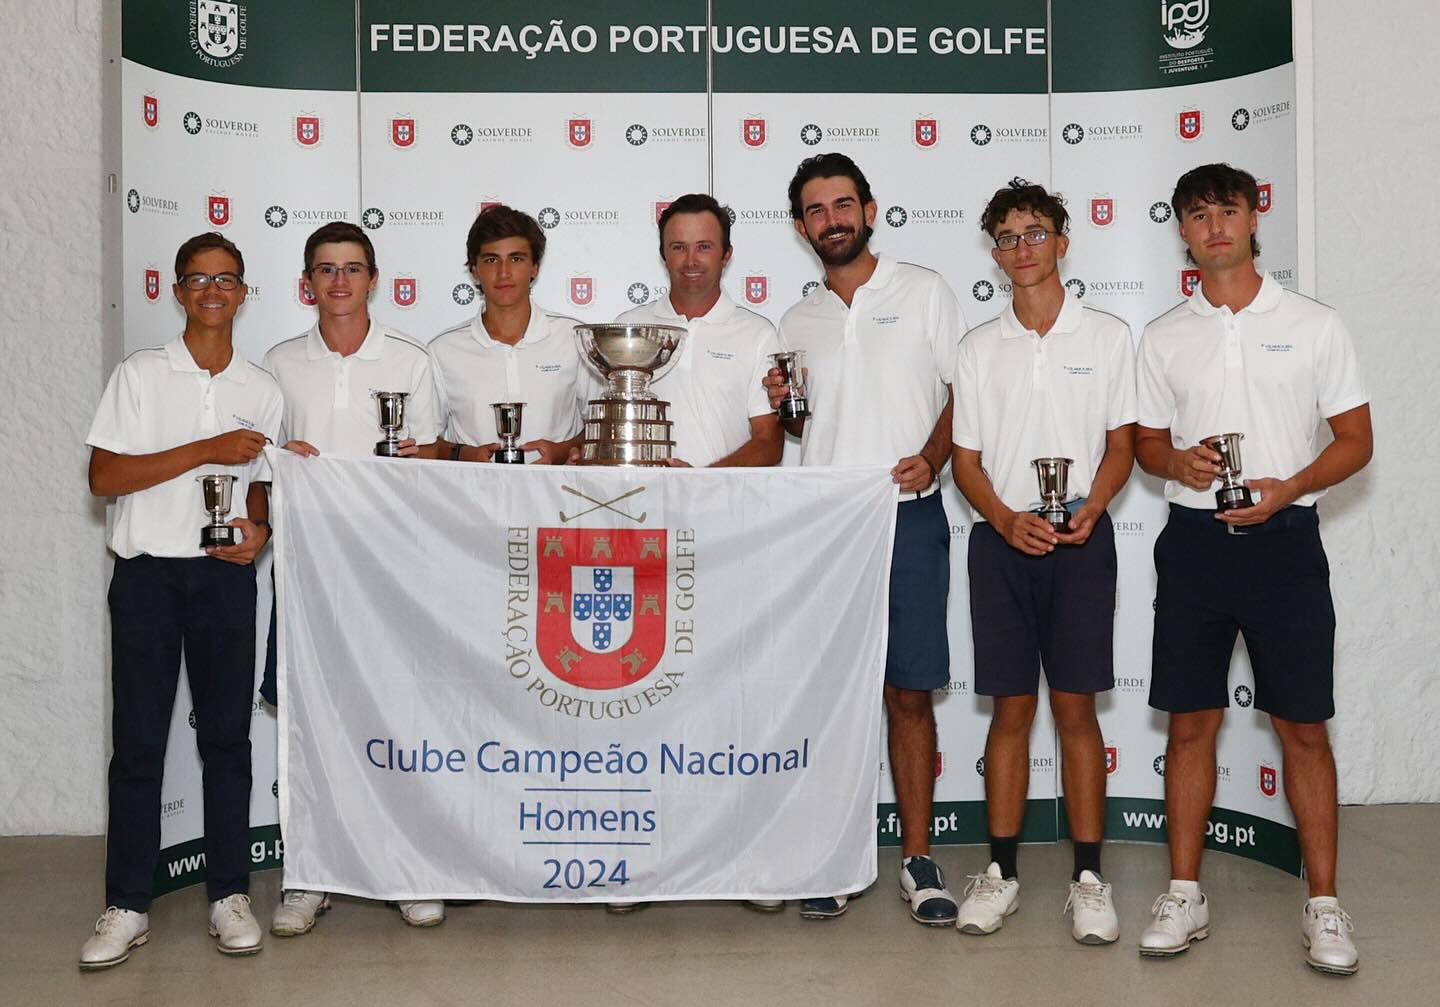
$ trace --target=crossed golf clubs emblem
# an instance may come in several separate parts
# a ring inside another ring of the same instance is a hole
[[[563,484],[561,489],[594,505],[584,510],[567,516],[562,509],[559,514],[562,522],[567,523],[602,509],[608,510],[618,515],[642,524],[646,519],[648,512],[642,511],[638,516],[613,506],[620,501],[644,492],[647,487],[641,486],[628,491],[608,501],[600,501],[573,487]]]

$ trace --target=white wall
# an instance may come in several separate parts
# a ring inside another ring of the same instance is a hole
[[[101,79],[108,66],[101,35],[116,36],[117,1],[75,0],[56,4],[3,4],[0,21],[8,56],[0,65],[0,118],[12,143],[0,156],[0,429],[6,432],[0,471],[9,498],[0,519],[0,834],[101,832],[107,728],[105,569],[102,512],[86,491],[84,437],[96,400],[119,351],[104,271],[119,249],[102,224],[106,171],[118,166],[118,133],[101,109],[116,99]],[[1344,802],[1440,801],[1440,681],[1434,673],[1440,637],[1432,611],[1440,599],[1440,525],[1426,509],[1431,490],[1440,490],[1440,410],[1433,385],[1440,370],[1440,345],[1431,316],[1440,285],[1434,252],[1431,188],[1440,174],[1440,70],[1433,61],[1404,56],[1395,40],[1440,35],[1440,11],[1424,0],[1390,0],[1357,19],[1350,4],[1321,0],[1314,9],[1317,294],[1342,310],[1356,337],[1375,406],[1378,449],[1369,469],[1321,504],[1339,619],[1335,739]]]

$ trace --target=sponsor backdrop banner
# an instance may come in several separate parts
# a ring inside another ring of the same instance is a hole
[[[308,459],[273,451],[277,467],[282,815],[287,848],[287,885],[386,899],[495,898],[513,901],[714,898],[792,898],[859,890],[875,880],[874,808],[890,559],[898,494],[885,468],[650,471],[403,464],[380,460]]]
[[[251,359],[314,322],[299,273],[303,237],[327,218],[361,222],[376,242],[381,276],[371,309],[380,320],[422,341],[482,308],[464,264],[465,232],[486,202],[507,201],[537,216],[549,241],[534,298],[546,308],[596,322],[668,292],[653,222],[675,194],[708,189],[732,210],[734,254],[724,280],[732,298],[775,320],[821,276],[815,259],[790,225],[786,185],[801,157],[842,150],[864,167],[878,203],[874,248],[937,269],[955,289],[970,325],[996,315],[1010,292],[977,222],[988,195],[1016,175],[1061,191],[1072,214],[1072,246],[1062,274],[1073,293],[1129,322],[1133,335],[1193,288],[1167,199],[1182,170],[1218,158],[1249,168],[1261,179],[1261,267],[1293,287],[1297,238],[1290,4],[1266,0],[1239,9],[1198,0],[1128,4],[903,0],[884,9],[853,1],[790,5],[783,19],[753,0],[539,4],[328,0],[307,6],[125,0],[123,22],[125,349],[162,343],[183,321],[169,291],[175,246],[200,229],[220,228],[245,250],[252,296],[238,318],[237,345]],[[1099,702],[1111,768],[1110,836],[1163,841],[1164,721],[1146,706],[1154,577],[1151,548],[1166,516],[1157,483],[1137,473],[1113,508],[1119,553],[1116,690]],[[1242,644],[1233,660],[1231,713],[1223,730],[1211,846],[1298,871],[1299,855],[1268,723],[1253,707],[1253,685]],[[990,706],[974,695],[964,556],[971,517],[946,473],[944,497],[953,532],[949,631],[954,679],[937,704],[940,738],[934,831],[938,842],[983,842],[983,747]],[[178,705],[165,794],[163,889],[201,877],[199,774],[183,699]],[[1023,834],[1033,841],[1065,836],[1053,728],[1043,712],[1032,739],[1031,805]],[[256,701],[256,865],[272,865],[278,855],[272,713]],[[887,768],[881,763],[877,834],[882,845],[900,841]]]

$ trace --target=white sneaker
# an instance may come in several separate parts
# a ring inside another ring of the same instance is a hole
[[[1354,927],[1350,917],[1340,906],[1335,897],[1317,897],[1306,901],[1302,914],[1302,942],[1308,950],[1307,964],[1314,969],[1324,973],[1340,975],[1352,975],[1358,971],[1358,952],[1351,937]]]
[[[1004,879],[997,863],[991,862],[985,872],[970,876],[970,884],[965,891],[966,896],[959,908],[955,926],[963,933],[978,935],[992,934],[1002,926],[1004,918],[1018,910],[1019,879]]]
[[[1207,898],[1202,894],[1197,902],[1175,892],[1168,892],[1159,896],[1152,906],[1153,920],[1142,933],[1139,950],[1142,956],[1172,956],[1187,950],[1193,940],[1202,940],[1208,937],[1209,910]]]
[[[94,933],[82,946],[79,961],[79,969],[87,971],[105,969],[122,963],[128,959],[130,950],[146,943],[148,939],[148,915],[112,906],[106,909],[95,925]]]
[[[211,903],[209,930],[210,936],[219,938],[217,948],[221,953],[231,955],[250,955],[258,953],[262,948],[262,931],[251,910],[249,895],[236,893]]]
[[[748,908],[758,912],[770,914],[782,912],[785,908],[785,904],[784,900],[772,899],[754,899],[745,901],[744,905]]]
[[[445,919],[444,901],[402,901],[397,904],[405,923],[412,926],[423,928],[437,926],[443,923]]]
[[[270,932],[277,937],[291,937],[306,934],[315,926],[316,917],[330,910],[330,901],[327,893],[302,890],[287,890],[282,893],[282,900],[273,915]]]
[[[1080,875],[1080,880],[1070,884],[1065,910],[1072,914],[1072,936],[1080,943],[1094,945],[1113,943],[1118,937],[1119,931],[1118,919],[1113,902],[1111,885],[1089,870],[1083,870]]]

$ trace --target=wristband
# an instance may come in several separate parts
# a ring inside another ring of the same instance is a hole
[[[938,481],[939,477],[939,471],[922,452],[920,456],[930,469],[932,473],[932,483]]]

